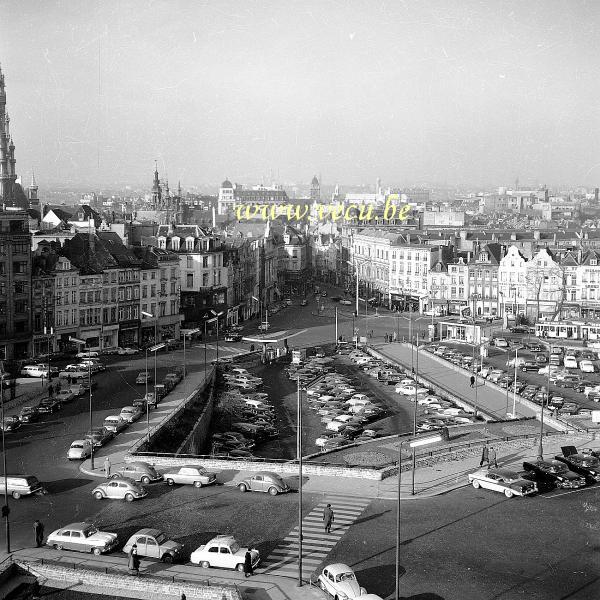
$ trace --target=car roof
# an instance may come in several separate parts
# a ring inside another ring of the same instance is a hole
[[[258,471],[260,472],[256,472],[255,475],[259,475],[273,477],[279,479],[281,478],[281,475],[277,473],[270,471]]]
[[[219,534],[214,537],[210,540],[208,541],[206,545],[208,545],[212,543],[226,543],[231,544],[236,542],[235,538],[231,535],[223,534]]]
[[[148,463],[141,461],[134,461],[126,463],[126,466],[132,466],[144,468],[149,468],[151,465]]]
[[[353,573],[353,569],[346,564],[342,563],[335,563],[325,567],[331,574],[335,575],[340,573],[351,572]]]
[[[139,530],[133,535],[138,536],[143,535],[156,537],[160,534],[163,533],[162,531],[154,528],[144,528]]]

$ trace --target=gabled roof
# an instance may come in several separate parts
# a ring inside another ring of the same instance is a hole
[[[600,264],[600,252],[593,250],[589,250],[583,257],[581,261],[581,265],[586,266],[595,266],[590,264],[593,259],[596,261],[596,266]]]
[[[565,252],[559,264],[562,266],[578,266],[579,264],[577,257],[572,251],[569,251]]]
[[[121,267],[139,267],[142,262],[133,252],[133,251],[125,246],[117,233],[113,232],[100,232],[97,236],[101,245],[105,248]]]

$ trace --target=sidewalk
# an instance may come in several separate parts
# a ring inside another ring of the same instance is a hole
[[[144,577],[161,578],[172,588],[177,588],[177,583],[217,586],[221,585],[234,586],[240,591],[243,598],[256,598],[262,600],[326,600],[327,595],[317,587],[306,581],[301,587],[297,587],[297,579],[260,574],[256,574],[247,579],[242,572],[215,569],[204,569],[196,565],[167,564],[149,560],[141,559],[139,582],[143,585]],[[19,550],[12,553],[13,558],[19,561],[51,563],[69,569],[75,569],[73,574],[82,573],[83,569],[104,572],[108,578],[115,575],[128,575],[127,559],[125,555],[112,554],[97,556],[73,552],[69,553],[48,548],[29,548]],[[78,589],[67,581],[58,578],[54,581],[50,580],[43,584],[50,587]],[[81,576],[81,581],[88,592],[110,593],[110,589],[99,586],[85,585],[85,576]],[[142,597],[148,600],[155,598],[181,598],[178,590],[171,595],[146,593]],[[304,577],[311,570],[306,568]],[[122,590],[123,598],[127,591]],[[129,597],[140,597],[133,595]]]
[[[470,387],[469,376],[453,369],[453,365],[443,367],[440,363],[421,347],[418,353],[418,372],[419,376],[437,385],[458,397],[475,406],[475,392],[477,392],[477,398],[476,407],[498,419],[506,419],[507,412],[512,412],[513,398],[513,393],[498,390],[491,387],[481,378],[477,377],[477,390]],[[372,346],[377,352],[409,369],[416,363],[416,346],[412,350],[412,360],[411,356],[411,347],[396,343]],[[519,417],[535,418],[539,411],[522,404],[517,395],[516,412]]]
[[[91,460],[87,459],[80,464],[80,471],[91,476],[105,478],[104,468],[103,464],[106,457],[109,457],[112,471],[118,470],[125,462],[123,458],[133,444],[148,434],[148,424],[145,414],[137,422],[133,423],[106,446],[98,449],[94,449],[94,468],[92,469]],[[204,383],[204,372],[196,372],[187,375],[158,405],[156,409],[151,409],[149,413],[149,424],[150,436],[157,426],[171,413],[178,409],[182,402],[186,400],[191,394]],[[210,371],[207,374],[210,379]]]

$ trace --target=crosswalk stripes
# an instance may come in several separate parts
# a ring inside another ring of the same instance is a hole
[[[235,354],[241,354],[245,352],[245,350],[235,347],[227,346],[219,344],[219,352],[227,352]],[[207,349],[215,351],[217,346],[212,344],[207,344],[206,347]],[[194,345],[195,348],[203,349],[205,345]]]
[[[302,520],[302,561],[303,571],[309,572],[315,570],[324,560],[350,527],[359,517],[369,504],[371,500],[336,494],[328,494],[323,500],[310,511]],[[298,527],[296,526],[269,555],[260,565],[258,571],[262,573],[283,576],[296,577],[298,572]],[[324,532],[323,511],[329,502],[334,512],[334,520],[330,533]]]

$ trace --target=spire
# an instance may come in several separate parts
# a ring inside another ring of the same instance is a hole
[[[271,236],[271,232],[270,219],[268,219],[266,223],[264,235],[264,238],[267,239]]]
[[[30,188],[36,188],[37,190],[37,184],[35,179],[35,175],[33,167],[32,168],[31,177],[31,181]]]

